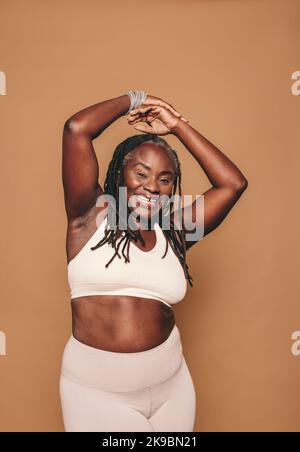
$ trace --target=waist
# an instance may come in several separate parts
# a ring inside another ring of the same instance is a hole
[[[91,297],[82,297],[72,300],[73,335],[80,341],[90,346],[111,351],[122,352],[133,352],[142,351],[156,346],[166,339],[175,324],[175,315],[172,309],[157,300],[131,297],[93,296]]]

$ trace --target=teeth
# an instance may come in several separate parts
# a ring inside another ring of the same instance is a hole
[[[137,195],[135,195],[137,199],[141,201],[142,202],[144,202],[154,204],[158,201],[154,199],[149,200],[149,199],[143,196]]]

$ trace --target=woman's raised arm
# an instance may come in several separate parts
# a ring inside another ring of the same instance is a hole
[[[92,142],[92,140],[99,136],[104,129],[121,116],[125,115],[130,106],[130,100],[129,95],[125,94],[118,97],[114,98],[98,103],[79,111],[70,117],[64,124],[62,146],[63,151],[62,160],[62,176],[66,213],[69,221],[81,217],[89,211],[103,191],[98,181],[99,173],[99,167],[96,154]]]

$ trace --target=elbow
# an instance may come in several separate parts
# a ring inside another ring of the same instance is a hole
[[[247,189],[248,183],[247,179],[244,178],[237,181],[233,184],[231,184],[231,189],[232,187],[234,191],[238,192],[242,192]]]
[[[76,133],[74,132],[78,132],[82,130],[82,126],[79,121],[71,117],[64,123],[64,131]]]
[[[247,189],[248,185],[248,180],[244,178],[243,178],[236,186],[237,191],[243,191]]]

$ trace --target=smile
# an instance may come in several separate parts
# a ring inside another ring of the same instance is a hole
[[[149,206],[153,206],[157,204],[158,202],[158,197],[157,199],[153,199],[149,200],[149,199],[143,196],[139,195],[134,195],[136,199],[140,202],[141,202],[141,204]]]

